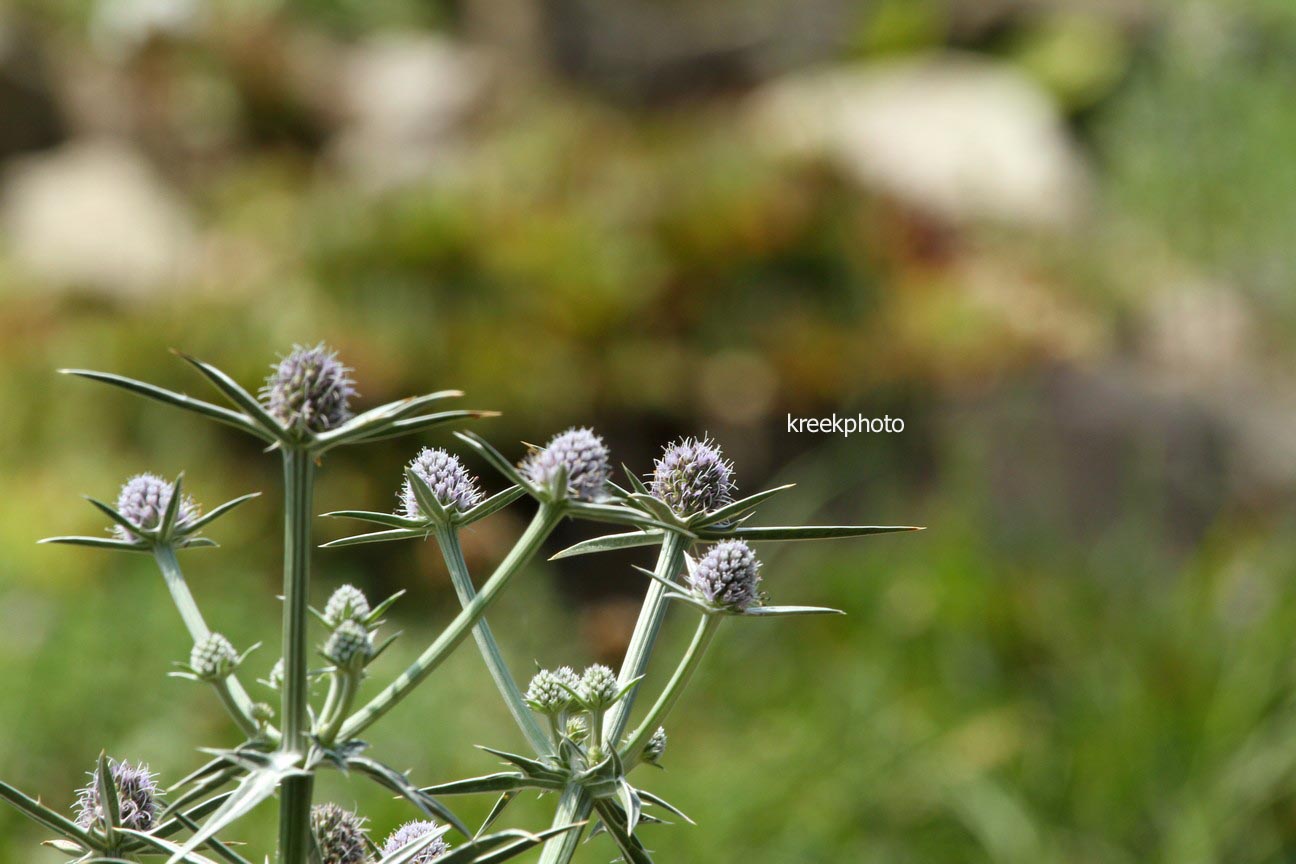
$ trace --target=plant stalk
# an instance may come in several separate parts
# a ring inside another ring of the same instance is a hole
[[[665,615],[668,604],[665,585],[654,578],[650,584],[618,676],[622,688],[645,672]],[[585,820],[592,810],[593,801],[582,787],[570,784],[563,792],[552,824],[557,827]],[[661,580],[673,580],[682,563],[690,539],[682,535],[667,531],[663,539],[654,572]],[[569,864],[579,844],[585,829],[577,828],[549,841],[542,852],[539,864]],[[609,711],[607,737],[614,747],[627,726],[637,687]]]
[[[542,502],[526,531],[476,595],[427,649],[399,676],[344,723],[338,736],[341,741],[354,737],[394,707],[436,668],[461,642],[484,615],[489,606],[510,581],[533,557],[562,517],[561,507]]]
[[[312,454],[298,447],[285,447],[283,452],[285,511],[283,607],[283,682],[281,708],[282,738],[281,751],[302,760],[307,753],[309,728],[308,703],[309,698],[307,616],[310,577],[311,523],[314,469]],[[313,777],[306,775],[286,778],[281,785],[279,856],[281,864],[307,864],[311,848],[310,817]]]
[[[484,616],[475,625],[472,631],[480,653],[505,703],[519,728],[537,754],[542,756],[548,754],[554,747],[533,713],[528,707]],[[477,596],[459,541],[458,530],[452,527],[442,527],[435,533],[461,605],[466,610]]]
[[[627,773],[641,760],[643,749],[652,735],[673,707],[698,666],[722,619],[719,614],[703,614],[691,643],[674,674],[661,693],[658,699],[635,731],[631,734],[622,754],[624,769]]]
[[[174,548],[168,545],[158,545],[153,548],[154,557],[177,609],[193,641],[197,643],[206,638],[211,632],[188,586],[175,554]],[[258,726],[252,715],[252,700],[237,678],[233,674],[212,684],[232,719],[249,738],[257,736]],[[278,734],[268,728],[267,733],[273,737]]]

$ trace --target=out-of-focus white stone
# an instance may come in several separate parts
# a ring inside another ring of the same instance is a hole
[[[147,295],[176,285],[192,275],[196,244],[189,214],[178,197],[135,151],[112,142],[81,142],[16,162],[5,174],[0,209],[5,242],[16,264],[36,279],[53,287],[99,290],[116,295]]]
[[[343,62],[340,91],[343,125],[334,148],[340,163],[366,185],[385,186],[418,178],[437,165],[443,155],[457,144],[463,124],[485,95],[488,76],[485,60],[471,50],[436,35],[394,34],[372,38],[353,48]]]
[[[913,59],[881,62],[795,76],[773,83],[755,96],[753,115],[758,135],[778,151],[829,158],[870,189],[893,197],[928,214],[953,221],[986,220],[1053,226],[1068,223],[1086,202],[1086,171],[1056,106],[1042,89],[1024,75],[998,62],[953,53]]]

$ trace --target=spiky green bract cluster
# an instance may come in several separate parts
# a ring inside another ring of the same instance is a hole
[[[311,826],[319,851],[321,864],[364,864],[368,861],[367,846],[367,831],[364,826],[364,819],[334,803],[327,803],[311,807]]]
[[[336,628],[345,621],[366,622],[371,612],[370,603],[362,591],[354,586],[345,584],[334,591],[327,602],[324,612],[324,619],[329,626]]]
[[[656,764],[666,750],[668,738],[664,728],[659,726],[650,738],[643,750],[643,760],[652,764]]]
[[[194,644],[191,652],[189,664],[195,675],[204,680],[213,681],[227,677],[237,666],[238,656],[228,639],[221,634],[213,632]]]
[[[521,472],[532,483],[547,488],[553,484],[560,473],[565,471],[567,480],[567,494],[580,500],[593,502],[602,499],[610,475],[609,452],[601,437],[588,428],[573,427],[555,436],[541,449],[530,454],[521,466]]]
[[[607,708],[616,701],[620,691],[616,673],[608,666],[597,664],[586,668],[582,675],[577,689],[581,702],[591,709]]]
[[[707,512],[732,502],[732,496],[735,488],[732,463],[723,458],[720,448],[710,439],[685,438],[667,446],[661,458],[655,460],[651,489],[652,495],[681,517]]]
[[[556,715],[569,708],[574,698],[573,693],[579,686],[580,679],[570,666],[563,666],[553,670],[540,670],[531,680],[525,694],[524,699],[533,710],[546,715]]]
[[[372,657],[374,648],[371,634],[367,627],[353,620],[346,620],[341,623],[330,635],[323,648],[323,653],[326,658],[340,667],[350,668],[361,667]]]
[[[390,856],[407,845],[441,828],[436,822],[425,820],[412,820],[402,825],[389,835],[382,848],[383,856]],[[450,846],[444,839],[438,838],[432,841],[409,860],[408,864],[428,864],[449,851]]]
[[[483,494],[478,486],[478,479],[466,469],[458,457],[441,448],[423,448],[407,467],[428,485],[441,505],[449,511],[466,512],[482,501]],[[405,514],[410,519],[426,519],[430,514],[423,513],[408,478],[402,485],[401,499]]]
[[[155,826],[160,807],[157,799],[158,791],[154,776],[144,762],[134,765],[124,761],[108,760],[109,770],[116,792],[122,827],[146,832]],[[78,792],[76,823],[85,830],[105,830],[105,816],[100,795],[99,768],[91,772],[91,781]]]
[[[713,545],[689,571],[686,578],[688,584],[694,593],[713,606],[741,613],[759,601],[758,587],[760,580],[759,572],[761,565],[750,546],[740,540],[725,540]]]
[[[352,416],[348,401],[357,394],[348,369],[338,360],[336,353],[322,343],[312,348],[297,346],[274,366],[261,391],[261,398],[269,413],[285,427],[295,431],[323,432],[340,425]]]
[[[116,510],[133,524],[143,529],[152,530],[159,528],[171,499],[173,488],[172,484],[156,474],[145,472],[129,478],[122,486],[116,502]],[[196,519],[200,510],[191,497],[186,495],[181,498],[176,516],[176,527],[182,527]],[[114,532],[119,538],[132,541],[142,539],[121,525],[114,525]]]

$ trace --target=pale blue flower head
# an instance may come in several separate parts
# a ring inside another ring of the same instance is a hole
[[[714,544],[691,569],[686,578],[689,585],[695,593],[714,606],[738,612],[742,612],[759,601],[760,563],[749,546],[741,540],[726,540]]]
[[[685,438],[666,447],[661,458],[656,460],[651,485],[652,495],[663,502],[679,515],[685,517],[713,510],[731,502],[734,488],[732,463],[724,458],[719,447],[709,439]]]
[[[441,828],[436,822],[427,820],[412,820],[402,825],[389,835],[382,848],[382,855],[389,856],[413,842]],[[408,864],[429,864],[449,850],[451,846],[443,839],[439,837],[432,841],[409,860]]]
[[[122,826],[141,831],[148,831],[155,826],[160,806],[157,799],[158,793],[155,777],[144,763],[133,765],[124,761],[108,760],[110,774],[115,787]],[[106,815],[103,810],[99,788],[99,775],[97,767],[92,773],[90,782],[78,792],[76,823],[84,829],[104,831]]]
[[[145,472],[131,477],[122,486],[116,502],[116,510],[133,524],[143,529],[153,530],[159,528],[172,496],[173,485],[159,475]],[[199,509],[193,499],[186,495],[180,501],[176,516],[176,527],[181,528],[198,517]],[[140,539],[122,526],[116,525],[113,530],[119,538],[127,540]]]
[[[438,503],[449,511],[466,512],[482,501],[483,494],[479,488],[477,479],[465,468],[458,457],[441,448],[424,448],[408,465],[409,470],[425,482],[432,491]],[[423,513],[410,482],[407,478],[402,487],[401,498],[406,516],[413,519],[427,518],[428,514]]]
[[[261,398],[270,414],[287,428],[298,431],[321,432],[337,427],[352,416],[349,403],[356,394],[353,380],[348,376],[351,370],[338,360],[336,353],[322,343],[312,348],[297,346],[274,366],[261,391]]]
[[[542,487],[550,487],[561,470],[566,470],[568,494],[583,501],[596,501],[602,498],[610,475],[609,452],[602,438],[588,428],[574,427],[553,437],[545,447],[530,454],[521,466],[522,474],[533,483]]]

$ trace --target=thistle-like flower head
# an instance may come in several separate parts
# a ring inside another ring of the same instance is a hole
[[[189,665],[200,678],[211,681],[223,679],[231,673],[237,664],[238,656],[228,639],[219,633],[213,632],[194,644],[191,652]]]
[[[402,825],[389,835],[382,848],[382,854],[387,857],[411,843],[441,828],[436,822],[425,820],[412,820]],[[408,864],[428,864],[447,852],[451,848],[442,837],[431,842],[409,860]]]
[[[330,635],[323,648],[323,654],[330,661],[341,667],[362,666],[372,657],[373,645],[371,633],[364,625],[352,620],[342,622]]]
[[[334,803],[328,803],[311,807],[311,825],[320,853],[321,864],[365,864],[368,860],[366,841],[367,831],[364,826],[364,819]]]
[[[546,488],[551,485],[560,470],[566,469],[568,493],[579,500],[595,501],[602,497],[610,475],[609,452],[601,437],[595,434],[592,429],[574,427],[553,437],[545,447],[530,454],[521,465],[522,474],[533,483]]]
[[[122,827],[146,832],[155,826],[159,810],[158,793],[155,777],[144,763],[133,765],[124,761],[108,760],[110,774],[116,790]],[[98,767],[91,774],[91,781],[78,792],[76,823],[85,830],[104,830],[106,817],[100,797]]]
[[[449,511],[465,512],[479,503],[483,497],[476,478],[465,468],[458,457],[441,448],[423,448],[407,467],[428,485],[441,505]],[[407,478],[402,486],[401,499],[406,516],[413,519],[427,518],[428,514],[423,513],[410,483]]]
[[[369,601],[361,590],[349,584],[344,584],[334,591],[327,602],[324,612],[324,617],[329,626],[336,628],[345,621],[365,623],[371,612]]]
[[[580,695],[582,702],[592,708],[606,708],[614,703],[619,691],[616,673],[608,666],[597,664],[586,668],[581,677],[577,691]]]
[[[548,715],[556,715],[569,707],[574,698],[571,691],[579,691],[579,678],[571,667],[565,666],[552,670],[540,670],[531,680],[524,697],[525,701],[537,712]]]
[[[659,726],[649,739],[644,747],[643,754],[644,761],[655,765],[664,753],[667,745],[668,739],[664,727]]]
[[[666,447],[661,458],[656,460],[651,485],[652,495],[666,504],[677,514],[684,517],[713,510],[731,502],[735,487],[732,463],[724,458],[719,447],[709,439],[685,438]]]
[[[350,369],[338,360],[336,353],[322,343],[312,348],[297,346],[276,364],[261,391],[261,398],[270,414],[288,428],[297,431],[322,432],[337,427],[352,416],[348,401],[356,394],[353,381],[349,376]]]
[[[578,714],[568,717],[564,733],[570,740],[578,744],[584,743],[588,739],[590,731],[589,726],[589,722],[587,716],[582,714]]]
[[[124,483],[117,498],[116,509],[132,523],[140,528],[152,530],[158,528],[170,502],[173,488],[171,483],[154,473],[141,473],[130,478]],[[176,526],[182,526],[196,519],[200,509],[188,495],[181,498],[176,517]],[[116,525],[113,530],[119,538],[132,541],[140,538],[120,525]]]
[[[686,579],[693,592],[714,606],[737,612],[742,612],[759,601],[758,585],[761,579],[759,572],[761,564],[750,547],[745,542],[738,540],[725,540],[715,544],[705,553],[687,575]]]

